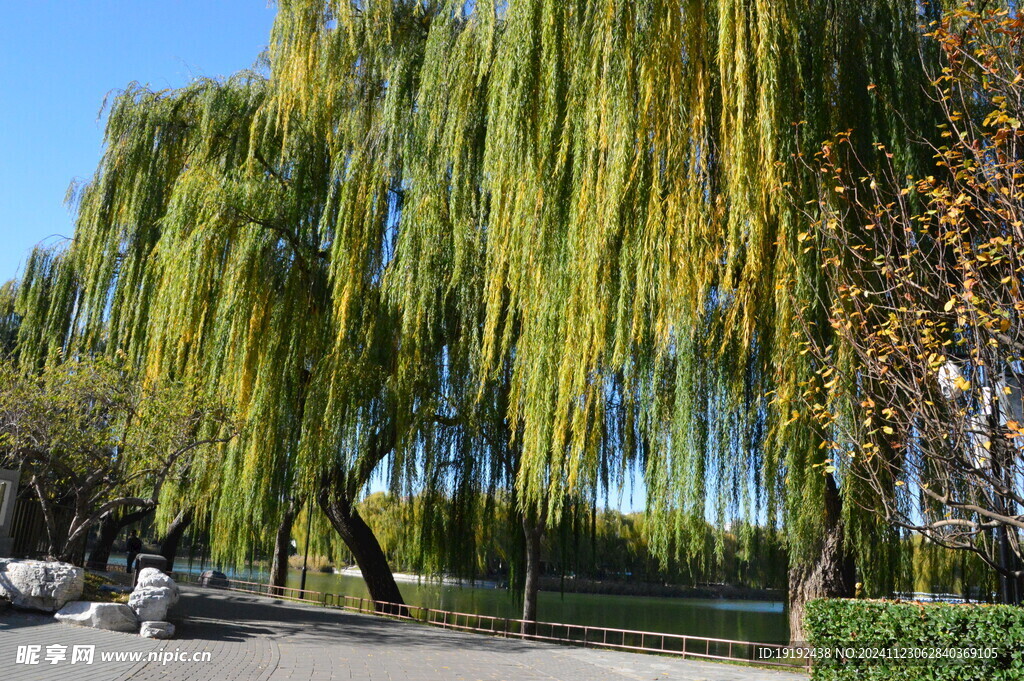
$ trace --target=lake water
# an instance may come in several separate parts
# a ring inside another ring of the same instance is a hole
[[[787,614],[781,602],[627,596],[545,592],[539,594],[538,619],[542,621],[760,642],[787,643],[789,638]],[[451,586],[424,582],[398,584],[407,604],[460,612],[514,618],[520,617],[520,605],[509,591],[502,589]],[[309,571],[305,587],[310,590],[360,597],[368,597],[365,585],[359,577]],[[286,585],[298,588],[301,581],[300,570],[291,570]],[[177,560],[175,570],[188,571],[187,561]],[[235,576],[226,571],[231,576],[247,579],[244,570]],[[123,562],[123,557],[112,557],[112,561]],[[193,571],[199,571],[199,563],[193,563]],[[254,581],[265,581],[265,577],[254,577]]]
[[[787,614],[781,602],[627,596],[549,592],[543,591],[539,594],[538,619],[542,621],[752,641],[786,643],[789,637]],[[407,604],[446,610],[513,618],[520,617],[520,605],[508,590],[441,585],[432,583],[399,583],[399,587]],[[309,571],[306,582],[306,589],[362,597],[369,595],[361,578]],[[287,586],[299,587],[302,575],[295,571],[289,573]]]

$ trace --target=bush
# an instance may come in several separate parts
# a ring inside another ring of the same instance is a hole
[[[810,639],[808,645],[815,649],[852,649],[853,657],[848,659],[816,659],[812,675],[813,681],[893,681],[897,680],[954,681],[1019,681],[1024,678],[1024,608],[1009,606],[934,604],[876,601],[828,599],[808,603],[805,623]],[[956,659],[956,651],[975,648],[988,658]],[[879,657],[876,651],[896,651],[901,657]],[[865,648],[873,659],[862,656]],[[927,658],[915,657],[926,653]]]

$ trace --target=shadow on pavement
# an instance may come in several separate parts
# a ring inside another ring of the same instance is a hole
[[[24,611],[12,607],[0,610],[0,634],[3,634],[5,631],[27,627],[48,625],[53,624],[55,620],[52,614],[47,614],[35,611]]]
[[[175,610],[178,623],[177,638],[216,641],[241,641],[254,636],[270,636],[281,642],[288,637],[298,644],[309,643],[336,645],[354,644],[393,645],[409,648],[417,647],[494,650],[497,646],[505,653],[526,652],[553,645],[490,636],[448,631],[431,626],[298,604],[291,602],[199,587],[183,587],[180,601]]]

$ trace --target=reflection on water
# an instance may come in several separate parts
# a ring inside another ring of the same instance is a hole
[[[761,642],[787,643],[789,637],[787,614],[782,603],[761,601],[649,597],[541,592],[538,606],[539,620],[604,627]],[[520,605],[511,593],[505,590],[440,585],[427,583],[400,583],[399,587],[407,604],[453,611],[513,618],[519,617]],[[306,589],[362,597],[369,596],[361,578],[312,571],[307,574]],[[231,577],[265,582],[266,577],[224,570]],[[287,586],[298,587],[301,580],[300,571],[289,571]],[[178,559],[174,568],[179,571],[188,571],[187,560]],[[111,557],[112,562],[124,563],[122,554]],[[191,569],[197,573],[200,567],[197,560]]]

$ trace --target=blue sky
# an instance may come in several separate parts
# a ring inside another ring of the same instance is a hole
[[[33,245],[53,234],[72,235],[72,217],[62,203],[71,180],[89,178],[100,159],[103,124],[96,117],[106,94],[136,80],[157,89],[182,86],[199,76],[224,76],[250,66],[267,44],[275,9],[263,0],[0,0],[0,125],[0,282],[15,276]]]

